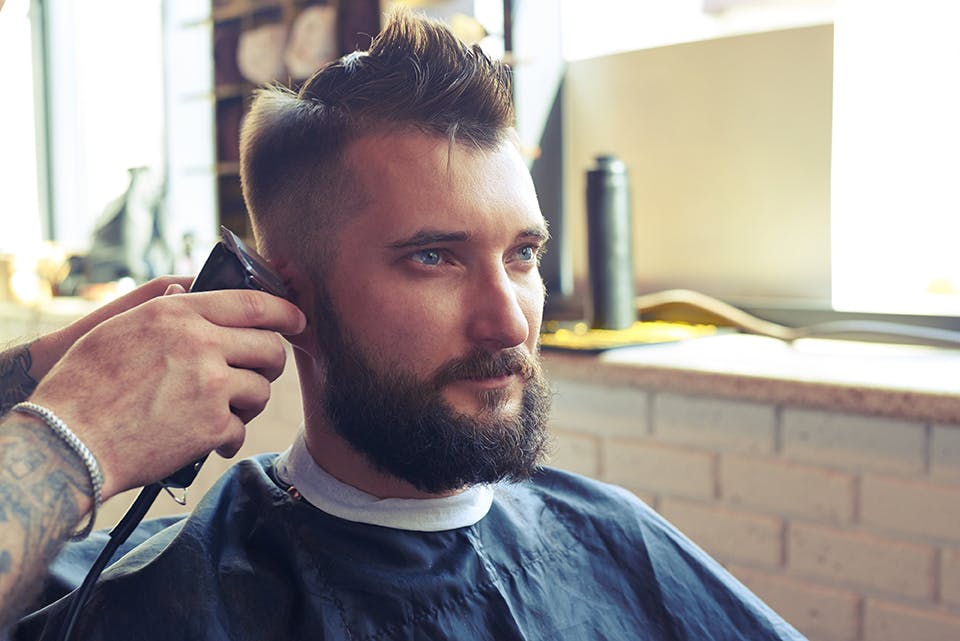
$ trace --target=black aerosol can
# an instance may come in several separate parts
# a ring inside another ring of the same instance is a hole
[[[629,185],[627,169],[622,161],[611,155],[596,156],[596,166],[587,172],[587,219],[589,280],[591,292],[590,323],[593,329],[624,329],[630,327],[636,320]]]

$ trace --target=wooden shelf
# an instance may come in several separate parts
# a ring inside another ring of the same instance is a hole
[[[239,140],[240,126],[249,104],[249,98],[256,86],[244,77],[237,62],[237,51],[241,37],[245,31],[267,24],[283,24],[289,28],[303,9],[312,6],[338,6],[338,47],[343,54],[353,50],[356,33],[379,33],[380,0],[216,0],[212,3],[211,19],[213,32],[215,127],[218,221],[243,237],[250,237],[250,225],[240,186],[239,165]]]
[[[302,2],[298,3],[287,0],[230,0],[226,2],[214,2],[212,17],[214,23],[220,23],[248,19],[253,15],[260,12],[281,11],[294,4],[303,4]]]

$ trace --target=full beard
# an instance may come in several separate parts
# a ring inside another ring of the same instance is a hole
[[[552,396],[538,359],[517,346],[494,353],[478,350],[445,363],[426,381],[397,366],[384,373],[373,366],[354,340],[345,333],[329,307],[319,315],[326,321],[324,335],[319,337],[327,360],[327,372],[323,409],[335,431],[379,471],[404,480],[425,493],[441,494],[476,484],[528,480],[546,455],[548,442],[547,422]],[[443,398],[443,387],[458,380],[495,377],[512,374],[523,383],[519,408],[510,409],[511,393],[505,388],[479,392],[480,409],[474,416],[458,412]]]

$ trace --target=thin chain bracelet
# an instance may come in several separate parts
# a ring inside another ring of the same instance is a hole
[[[87,469],[93,490],[93,506],[90,513],[89,519],[84,527],[72,535],[72,540],[80,540],[86,538],[93,528],[97,513],[102,501],[103,476],[98,462],[90,450],[70,428],[57,416],[49,409],[31,402],[23,402],[14,406],[11,410],[33,415],[41,419],[80,457]]]

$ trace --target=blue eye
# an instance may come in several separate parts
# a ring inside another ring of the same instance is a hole
[[[537,248],[531,245],[527,245],[520,248],[517,253],[521,260],[526,261],[534,261],[537,257]]]
[[[418,251],[410,255],[412,260],[423,265],[430,266],[435,266],[441,263],[442,258],[441,253],[437,250],[427,249],[425,250]]]

